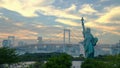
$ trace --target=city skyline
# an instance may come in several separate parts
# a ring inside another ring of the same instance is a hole
[[[44,38],[49,39],[49,38],[55,40],[59,37],[60,41],[62,39],[63,41],[63,30],[66,29],[70,29],[71,31],[71,36],[76,37],[77,37],[78,40],[83,41],[82,31],[81,22],[81,17],[84,17],[85,21],[85,25],[86,27],[90,27],[93,35],[97,37],[98,37],[99,41],[98,43],[113,44],[119,42],[120,38],[120,28],[119,30],[120,22],[120,1],[118,0],[111,1],[111,0],[70,0],[36,0],[38,1],[32,0],[12,0],[12,2],[9,0],[0,0],[0,42],[4,39],[5,39],[9,36],[14,36],[18,38],[16,39],[37,39],[38,36],[40,36]]]

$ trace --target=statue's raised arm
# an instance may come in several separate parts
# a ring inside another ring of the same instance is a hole
[[[82,16],[81,22],[82,20],[82,24],[83,32],[85,31],[84,20]]]
[[[85,31],[84,20],[82,16],[81,22],[82,20],[82,24],[83,34],[85,36],[84,32],[85,34]]]

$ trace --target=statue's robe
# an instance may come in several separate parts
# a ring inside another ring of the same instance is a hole
[[[85,51],[85,56],[88,58],[93,58],[94,56],[94,47],[96,44],[98,39],[93,37],[93,35],[92,34],[88,32],[85,32],[83,33],[84,37],[84,43],[83,43]]]

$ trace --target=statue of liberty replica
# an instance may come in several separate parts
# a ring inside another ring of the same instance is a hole
[[[81,20],[82,22],[83,35],[84,39],[83,44],[85,52],[85,57],[88,58],[94,58],[94,45],[95,47],[98,40],[98,38],[94,37],[91,33],[91,29],[90,28],[86,28],[84,25],[84,21],[83,16]]]

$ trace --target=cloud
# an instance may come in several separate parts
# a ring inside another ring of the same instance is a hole
[[[1,32],[3,33],[0,33],[0,38],[2,38],[2,39],[7,37],[8,36],[12,36],[12,34],[5,33]]]
[[[0,15],[0,19],[2,19],[6,21],[8,21],[10,19],[2,15],[2,12]]]
[[[1,0],[0,5],[0,7],[5,8],[10,10],[15,11],[23,15],[24,16],[31,17],[36,16],[38,15],[34,12],[41,6],[43,6],[51,4],[54,0],[49,0],[51,1],[47,0],[12,0],[12,2],[9,0]]]
[[[58,44],[59,41],[59,43],[63,43],[63,38],[64,36],[63,31],[61,32],[54,33],[50,34],[52,33],[46,35],[49,37],[45,37],[44,40],[49,40],[50,42],[50,39],[53,43],[55,40]],[[71,34],[70,32],[71,36],[70,34],[71,38],[71,43],[78,43],[78,42],[83,40],[83,38],[80,34],[82,33],[80,31],[74,30],[71,29]],[[68,42],[68,36],[69,38],[67,31],[66,33],[66,42]]]
[[[39,33],[28,30],[19,30],[14,33],[17,33],[28,35],[31,34],[33,35],[37,35]]]
[[[47,16],[53,16],[61,18],[65,18],[74,19],[80,19],[80,17],[74,14],[69,13],[64,10],[66,9],[61,10],[63,9],[58,9],[53,6],[45,6],[47,7],[43,7],[39,8],[39,11],[37,11]]]
[[[32,0],[12,0],[12,2],[9,0],[0,0],[3,2],[0,2],[0,7],[5,8],[10,10],[15,11],[21,14],[22,15],[28,17],[32,17],[37,16],[39,15],[35,12],[39,12],[39,11],[43,14],[45,15],[58,17],[65,18],[76,19],[80,19],[80,17],[76,15],[68,13],[68,11],[72,11],[73,10],[74,11],[76,7],[73,3],[70,7],[71,8],[67,8],[65,11],[65,9],[61,10],[63,9],[58,9],[54,7],[51,5],[54,1],[55,0],[36,0],[38,1],[34,0],[36,1]]]
[[[89,14],[90,15],[97,12],[98,11],[94,9],[91,4],[83,4],[81,7],[81,9],[79,9],[79,13],[84,14]]]
[[[100,2],[105,2],[110,0],[100,0]]]
[[[71,20],[67,19],[56,19],[55,21],[66,25],[73,26],[80,26],[80,24]]]
[[[119,13],[120,7],[120,6],[115,6],[117,7],[112,7],[108,9],[107,10],[107,11],[100,16],[96,21],[97,22],[102,23],[100,24],[109,23],[119,23],[120,21],[120,16],[119,18],[120,14],[120,11]]]
[[[32,24],[32,26],[34,26],[36,28],[43,28],[48,27],[42,24]]]
[[[63,28],[63,26],[59,25],[53,25],[54,27]]]
[[[110,26],[102,25],[95,23],[97,22],[92,23],[94,22],[87,22],[85,25],[88,27],[93,28],[97,30],[99,30],[111,33],[116,35],[120,35],[120,32],[118,32],[118,27]]]
[[[111,27],[103,25],[98,24],[95,22],[88,22],[85,24],[87,27],[91,27],[100,28],[102,30],[106,30],[113,31],[118,29],[113,26]]]
[[[19,26],[23,26],[24,24],[20,22],[16,23],[14,23],[14,25]]]
[[[36,37],[38,34],[38,33],[33,31],[27,30],[18,30],[12,33],[4,33],[6,32],[2,33],[4,32],[0,33],[0,38],[4,39],[9,36],[14,36],[18,38],[19,39],[36,39]]]
[[[64,10],[67,12],[75,11],[77,7],[75,4],[73,4],[68,8]]]
[[[87,23],[85,23],[86,26],[92,28],[96,29],[96,30],[105,32],[110,33],[116,35],[120,36],[118,35],[120,35],[119,28],[120,22],[119,24],[120,20],[120,17],[119,19],[120,13],[119,14],[120,7],[118,6],[113,6],[115,7],[111,6],[113,7],[105,7],[102,11],[104,12],[99,13],[101,12],[98,12],[96,13],[100,15],[96,15],[99,17],[97,18],[90,18],[92,19],[92,23],[91,20],[88,20]],[[117,26],[114,25],[118,24],[117,25]]]

